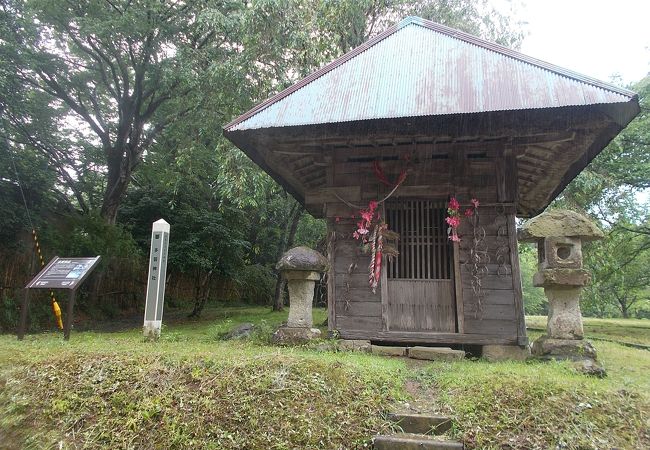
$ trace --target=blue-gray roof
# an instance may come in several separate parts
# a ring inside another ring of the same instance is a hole
[[[526,56],[510,49],[484,41],[471,35],[419,18],[410,17],[284,91],[257,106],[225,127],[225,131],[231,131],[405,117],[428,116],[510,110],[520,110],[629,102],[635,93],[572,72]]]

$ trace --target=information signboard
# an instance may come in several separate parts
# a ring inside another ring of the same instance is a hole
[[[29,304],[28,295],[29,289],[65,289],[69,290],[69,296],[66,319],[64,323],[64,339],[69,340],[73,319],[73,314],[76,291],[99,262],[101,258],[100,256],[93,257],[73,258],[62,258],[55,256],[26,286],[25,295],[21,309],[21,317],[18,329],[18,339],[22,340],[26,327],[27,312]]]
[[[101,256],[80,258],[61,258],[56,256],[28,283],[27,288],[60,289],[76,289],[85,279],[99,262]]]

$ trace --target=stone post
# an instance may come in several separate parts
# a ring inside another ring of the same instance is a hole
[[[288,320],[286,325],[279,328],[273,335],[273,342],[281,344],[290,344],[301,343],[321,336],[320,329],[313,328],[312,307],[315,284],[320,278],[320,274],[327,269],[327,259],[319,253],[306,247],[296,247],[286,252],[281,258],[276,267],[287,281],[288,286],[290,307]]]
[[[591,278],[589,272],[582,268],[582,241],[600,239],[604,235],[590,220],[575,212],[566,210],[553,210],[544,213],[526,222],[518,236],[521,241],[536,242],[538,247],[538,271],[533,278],[533,284],[538,287],[543,287],[549,306],[546,334],[537,339],[532,346],[532,354],[543,359],[568,359],[576,362],[576,367],[583,372],[604,377],[605,371],[596,361],[596,352],[591,343],[585,340],[579,301],[582,288],[590,282]]]

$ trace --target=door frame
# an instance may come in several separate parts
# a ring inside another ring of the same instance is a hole
[[[452,242],[452,251],[450,255],[452,257],[451,272],[451,278],[453,290],[452,301],[455,312],[455,334],[464,334],[464,321],[463,294],[460,264],[459,258],[460,250],[459,242]],[[388,316],[389,311],[388,298],[388,289],[387,266],[384,267],[381,273],[380,282],[381,309],[382,319],[382,330],[385,332],[390,332]],[[399,197],[399,201],[417,200],[434,201],[446,201],[446,200],[434,198],[408,197]],[[383,217],[387,217],[385,203],[382,206],[382,213]],[[431,334],[438,334],[439,332],[432,331]],[[395,333],[400,333],[400,331],[395,331]],[[450,332],[444,332],[446,335]]]

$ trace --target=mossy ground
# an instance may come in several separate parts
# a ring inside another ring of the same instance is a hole
[[[423,386],[432,409],[450,414],[457,420],[450,436],[464,440],[469,448],[581,448],[650,448],[650,352],[601,341],[595,343],[610,376],[603,380],[577,375],[568,364],[531,362],[490,363],[470,360],[454,363],[418,363],[363,354],[321,351],[314,348],[279,348],[268,345],[268,334],[286,318],[286,313],[270,313],[266,308],[219,308],[208,310],[201,321],[189,321],[170,313],[160,342],[143,342],[138,329],[115,332],[73,332],[70,342],[64,342],[58,333],[31,334],[22,343],[8,335],[0,336],[0,448],[121,448],[310,449],[361,448],[370,446],[370,439],[375,433],[391,431],[384,414],[397,402],[410,401],[404,383],[410,379]],[[242,321],[257,323],[258,331],[247,341],[223,341],[220,336]],[[633,339],[637,323],[624,334],[625,322],[617,321],[617,333]],[[315,311],[315,324],[324,321],[325,311]]]
[[[650,320],[644,319],[613,319],[585,318],[583,322],[585,333],[590,337],[617,341],[650,346]],[[527,326],[537,329],[544,329],[546,326],[546,316],[527,316],[526,321]]]

